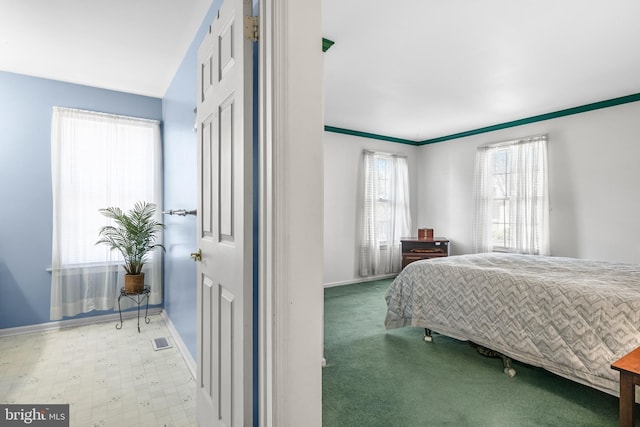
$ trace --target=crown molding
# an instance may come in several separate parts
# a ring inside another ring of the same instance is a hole
[[[484,127],[434,138],[418,141],[359,131],[325,125],[324,127],[325,131],[391,142],[420,146],[462,138],[470,136],[533,123],[562,117],[596,110],[634,102],[640,101],[640,93],[634,94],[592,103],[548,113]]]

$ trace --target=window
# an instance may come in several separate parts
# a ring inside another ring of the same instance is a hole
[[[88,311],[113,309],[124,274],[120,254],[103,245],[96,245],[99,229],[109,221],[98,210],[106,207],[117,206],[127,210],[142,200],[154,203],[161,208],[161,148],[159,122],[155,121],[59,107],[54,107],[52,122],[51,153],[52,157],[53,217],[52,280],[51,319],[54,320]],[[155,304],[162,302],[161,253],[153,251],[144,269],[152,289],[150,303]]]
[[[509,148],[498,148],[491,153],[493,166],[492,176],[493,180],[493,192],[492,229],[491,242],[494,250],[503,251],[507,251],[513,245],[510,239],[510,234],[511,226],[509,213],[510,197],[510,176],[512,173],[511,166],[509,161],[511,157]]]
[[[375,187],[375,207],[376,229],[378,233],[378,241],[381,248],[385,248],[390,243],[391,233],[391,221],[392,217],[391,206],[391,158],[380,156],[374,157],[376,186]]]
[[[485,252],[496,251],[535,254],[549,254],[546,136],[540,136],[520,140],[488,145],[479,147],[477,152],[475,181],[473,246],[475,252]]]
[[[367,276],[385,274],[400,271],[401,267],[401,257],[400,238],[410,236],[411,223],[407,159],[403,156],[368,151],[364,151],[361,199],[360,252],[360,276]]]

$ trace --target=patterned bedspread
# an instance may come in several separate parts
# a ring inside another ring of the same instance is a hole
[[[423,327],[462,340],[469,340],[522,362],[541,367],[557,374],[615,395],[619,393],[619,373],[610,368],[611,363],[640,345],[640,265],[613,263],[556,257],[547,257],[507,254],[475,254],[419,261],[409,264],[397,277],[385,294],[388,309],[385,324],[387,329],[409,326]]]

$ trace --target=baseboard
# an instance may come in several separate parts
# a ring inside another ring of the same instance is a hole
[[[197,369],[196,362],[182,339],[181,339],[180,335],[165,311],[160,314],[167,326],[175,343],[181,354],[194,380],[196,380],[197,376]]]
[[[118,312],[110,314],[86,317],[74,319],[63,320],[11,328],[0,329],[0,338],[9,336],[63,329],[66,328],[106,322],[116,322],[120,320]],[[137,317],[137,311],[122,311],[122,319],[128,319]],[[148,309],[148,315],[160,314],[162,310],[161,306]]]
[[[395,278],[397,276],[397,272],[392,274],[382,275],[371,277],[362,278],[358,278],[350,280],[326,283],[322,286],[326,288],[338,286],[348,285],[367,282],[374,281],[391,278]]]

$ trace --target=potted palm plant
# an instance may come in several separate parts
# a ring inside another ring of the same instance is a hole
[[[122,209],[115,207],[104,208],[99,210],[101,214],[113,220],[116,224],[102,227],[99,232],[101,238],[95,244],[105,244],[113,250],[118,250],[124,258],[124,268],[126,272],[124,279],[126,293],[140,293],[144,288],[144,275],[142,268],[150,251],[156,248],[165,248],[162,244],[158,242],[159,233],[165,226],[153,219],[156,209],[155,204],[142,201],[136,203],[134,208],[125,213]]]

